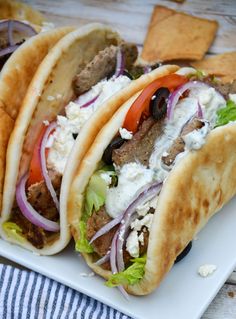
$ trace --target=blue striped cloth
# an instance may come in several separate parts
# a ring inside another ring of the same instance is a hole
[[[87,296],[61,284],[46,277],[31,271],[21,270],[14,268],[15,267],[0,264],[0,318],[4,319],[75,319],[82,318],[93,319],[97,318],[102,319],[112,318],[117,319],[128,319],[129,317]]]

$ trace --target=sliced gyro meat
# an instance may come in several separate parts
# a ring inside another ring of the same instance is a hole
[[[113,161],[116,165],[121,166],[127,163],[133,162],[137,161],[147,166],[149,161],[150,156],[153,150],[153,146],[156,140],[162,133],[163,121],[157,121],[150,117],[142,123],[138,132],[134,134],[133,138],[130,140],[125,142],[120,148],[113,151],[112,157]]]
[[[93,213],[91,217],[87,220],[87,237],[89,241],[93,236],[94,236],[96,232],[109,222],[111,221],[111,217],[107,214],[105,208],[103,207],[98,211]],[[94,251],[100,256],[105,256],[108,251],[110,248],[113,236],[117,230],[117,226],[113,228],[108,232],[95,240],[92,244]]]
[[[138,53],[137,48],[134,44],[131,44],[123,42],[120,47],[112,45],[99,52],[87,66],[78,74],[76,76],[74,80],[74,89],[76,94],[79,95],[87,91],[94,85],[103,79],[111,75],[115,71],[117,58],[117,53],[120,48],[124,57],[124,67],[128,69],[130,68],[137,58]]]

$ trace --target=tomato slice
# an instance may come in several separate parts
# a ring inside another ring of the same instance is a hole
[[[40,182],[44,179],[42,173],[41,169],[40,154],[41,141],[42,141],[44,135],[47,128],[46,126],[43,126],[40,133],[35,145],[32,158],[31,160],[29,172],[29,177],[27,183],[28,186]]]
[[[164,76],[160,78],[155,80],[146,87],[134,102],[131,106],[126,116],[123,126],[126,129],[134,133],[137,131],[142,115],[146,117],[150,115],[149,106],[151,98],[157,89],[161,87],[165,87],[172,91],[181,85],[189,81],[189,79],[183,76],[176,74],[169,74],[171,75]]]

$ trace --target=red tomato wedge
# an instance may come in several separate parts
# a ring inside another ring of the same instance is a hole
[[[41,143],[44,135],[47,128],[45,125],[44,127],[42,127],[41,131],[35,145],[33,153],[33,156],[31,160],[29,172],[29,176],[27,184],[29,186],[36,183],[40,182],[44,179],[42,173],[41,169],[40,152]]]
[[[134,133],[137,131],[142,115],[148,116],[150,115],[149,106],[151,98],[155,92],[159,88],[164,87],[168,88],[171,92],[181,85],[189,81],[186,77],[176,74],[169,74],[171,75],[164,76],[160,78],[155,80],[146,87],[134,102],[131,106],[127,114],[124,123],[122,127]]]

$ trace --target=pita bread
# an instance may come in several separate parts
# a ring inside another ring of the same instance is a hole
[[[32,154],[32,150],[42,126],[44,120],[52,121],[73,97],[73,92],[72,83],[75,75],[82,70],[87,63],[101,50],[111,44],[117,44],[120,40],[118,34],[106,26],[99,24],[90,24],[67,34],[53,47],[40,65],[30,85],[15,123],[14,129],[12,133],[8,144],[6,172],[4,186],[2,213],[1,224],[9,219],[14,201],[17,182],[28,170]],[[55,254],[66,246],[70,238],[70,234],[66,214],[60,214],[60,227],[61,229],[59,238],[49,244],[42,249],[37,249],[27,242],[23,244],[6,237],[2,229],[2,236],[7,240],[18,244],[28,249],[41,254]],[[56,98],[48,100],[48,96]],[[89,136],[85,141],[89,143]],[[97,134],[97,127],[95,126],[95,130]]]
[[[236,51],[232,52],[229,52],[208,57],[200,61],[192,62],[191,65],[196,68],[204,71],[208,74],[210,75],[214,75],[220,78],[220,81],[224,83],[229,83],[236,79]]]
[[[176,258],[213,215],[217,212],[235,195],[236,185],[236,163],[235,152],[236,142],[235,138],[236,132],[236,124],[232,123],[222,127],[217,128],[210,132],[203,147],[199,150],[189,152],[173,169],[169,175],[161,191],[150,231],[145,274],[142,280],[137,284],[125,287],[128,292],[135,295],[145,295],[152,292],[160,283],[173,265]],[[79,222],[81,218],[84,193],[89,180],[96,169],[107,146],[122,125],[127,112],[138,94],[132,97],[116,112],[108,123],[100,131],[83,160],[77,167],[70,189],[68,200],[68,213],[74,239],[79,239]],[[107,279],[112,273],[103,269],[99,266],[94,264],[93,255],[89,254],[83,254],[88,265],[97,273]],[[217,147],[222,144],[222,148]]]
[[[166,7],[157,5],[154,8],[148,30],[141,56],[142,60],[151,63],[163,61],[184,60],[201,60],[213,41],[218,27],[217,21],[205,19],[190,15],[170,9]]]
[[[4,65],[4,66],[0,73],[0,101],[3,105],[5,111],[14,119],[16,119],[18,112],[29,85],[39,65],[50,50],[54,46],[56,42],[69,32],[70,32],[75,28],[69,27],[61,27],[63,28],[53,29],[49,31],[40,33],[37,35],[30,38],[17,49],[11,56]]]
[[[5,171],[5,158],[8,140],[10,135],[13,128],[14,122],[8,114],[0,107],[0,209],[1,211],[2,197],[3,187]]]

